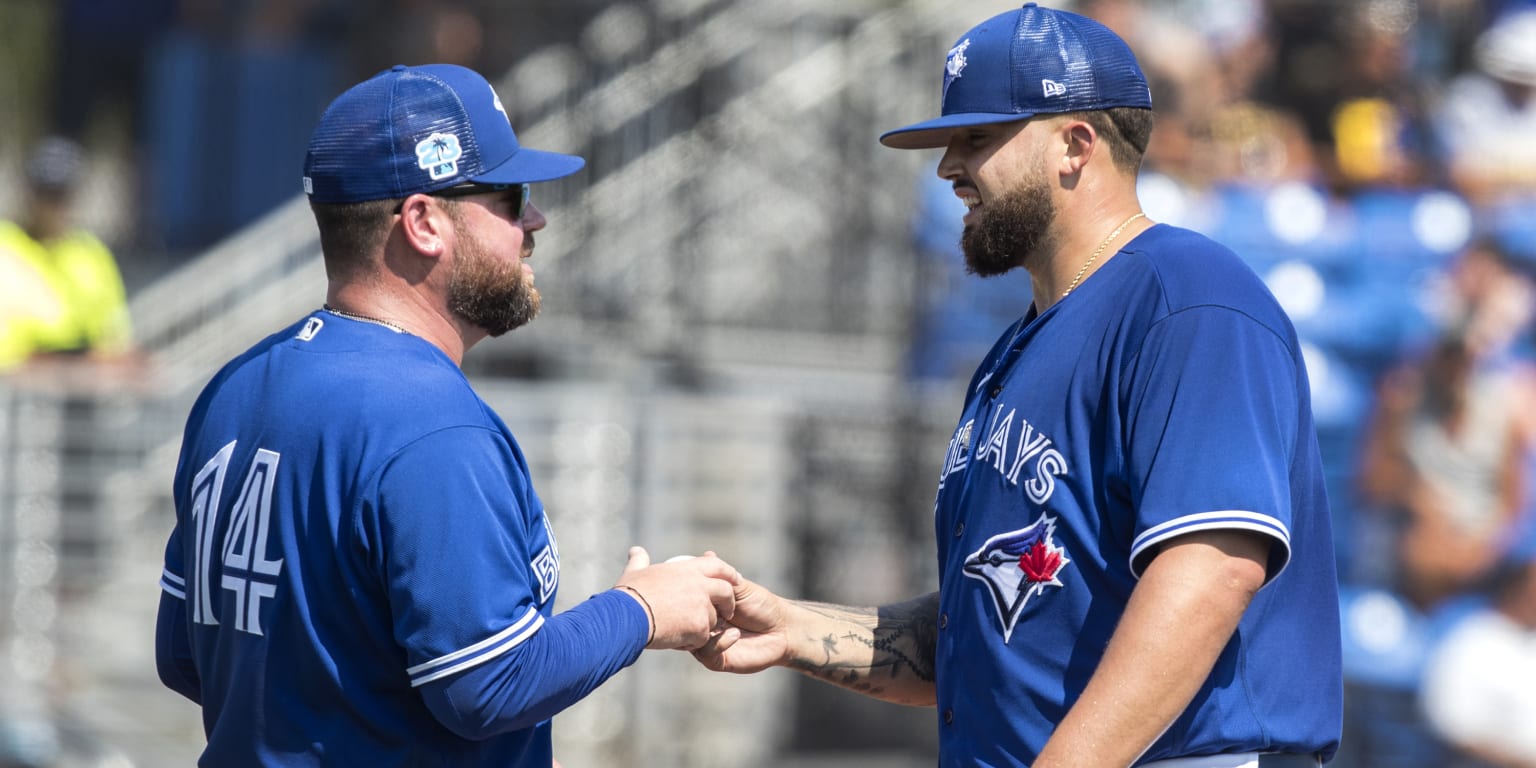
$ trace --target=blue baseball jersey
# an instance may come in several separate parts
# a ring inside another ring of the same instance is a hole
[[[1142,761],[1249,750],[1333,754],[1341,732],[1342,686],[1337,584],[1324,475],[1310,410],[1309,386],[1297,339],[1289,320],[1256,275],[1229,250],[1194,232],[1158,224],[1134,239],[1071,294],[1038,315],[1033,310],[1001,338],[976,371],[943,467],[934,508],[941,595],[937,657],[941,763],[946,766],[1028,766],[1093,675],[1143,568],[1160,543],[1193,531],[1240,530],[1271,539],[1268,577],[1193,703],[1142,757]]]
[[[457,365],[432,344],[409,334],[319,311],[257,345],[216,374],[190,413],[175,477],[176,522],[166,549],[157,657],[166,682],[201,703],[208,744],[201,764],[213,766],[548,766],[552,762],[548,717],[638,657],[647,635],[645,610],[627,596],[607,592],[551,620],[559,579],[559,551],[520,449],[506,425],[475,393]],[[454,723],[454,712],[485,722]]]

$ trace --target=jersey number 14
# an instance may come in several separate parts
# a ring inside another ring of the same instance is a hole
[[[257,635],[263,635],[260,618],[261,602],[275,595],[283,559],[268,559],[268,540],[271,532],[273,487],[280,459],[280,454],[264,449],[257,450],[246,473],[239,495],[226,516],[227,525],[218,526],[225,475],[237,442],[232,440],[201,468],[193,480],[191,492],[191,515],[194,526],[193,567],[189,581],[192,621],[206,625],[220,625],[213,599],[214,556],[220,558],[218,588],[231,593],[233,621],[237,630]],[[223,529],[222,541],[215,542],[217,531]]]

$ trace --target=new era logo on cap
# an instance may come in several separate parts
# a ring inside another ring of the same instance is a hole
[[[946,55],[941,116],[888,132],[879,138],[887,146],[910,149],[945,146],[952,128],[1018,120],[1036,115],[1126,107],[1151,109],[1150,88],[1133,54],[1124,41],[1100,23],[1081,15],[1027,3],[1021,8],[992,17],[968,31]]]
[[[413,67],[397,65],[344,92],[326,109],[310,140],[304,168],[304,191],[316,203],[349,203],[402,198],[411,194],[435,191],[461,183],[512,184],[546,181],[572,174],[585,165],[580,157],[520,147],[503,105],[493,87],[477,72],[455,65],[435,64]]]

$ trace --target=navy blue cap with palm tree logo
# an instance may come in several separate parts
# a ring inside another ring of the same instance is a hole
[[[303,189],[314,203],[352,203],[405,197],[411,194],[432,192],[469,182],[484,184],[518,184],[552,180],[577,172],[585,163],[581,157],[520,147],[502,102],[491,85],[477,72],[457,65],[431,64],[412,67],[397,65],[347,90],[333,101],[322,116],[310,139],[304,167]]]

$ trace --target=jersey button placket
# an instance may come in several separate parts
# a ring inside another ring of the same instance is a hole
[[[943,720],[946,725],[952,725],[954,718],[954,714],[952,709],[946,709],[943,713]]]

